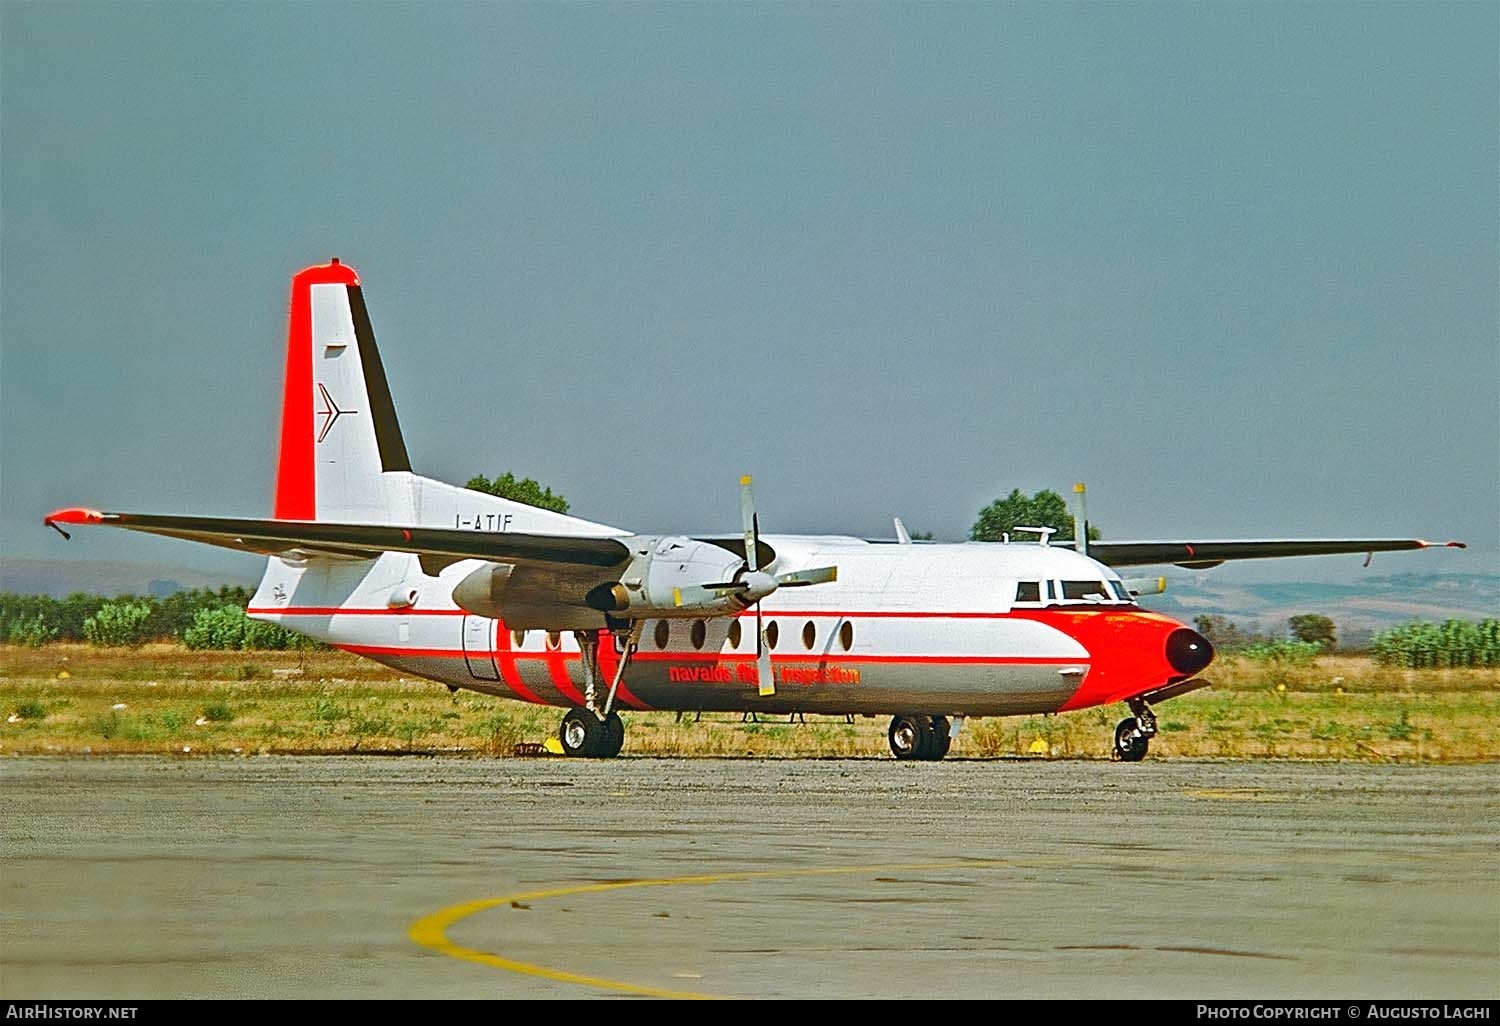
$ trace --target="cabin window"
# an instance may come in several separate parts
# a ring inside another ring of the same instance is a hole
[[[695,649],[702,649],[706,640],[706,625],[705,620],[693,620],[690,630],[690,637],[692,644]]]
[[[1016,603],[1041,603],[1040,583],[1033,581],[1024,581],[1017,584],[1015,599]]]
[[[813,649],[816,639],[816,628],[814,623],[810,620],[805,623],[802,633],[802,640],[805,648],[809,650]]]
[[[740,620],[736,619],[732,621],[728,631],[728,642],[730,647],[737,650],[740,646],[742,638],[742,629]]]
[[[842,625],[839,631],[839,639],[841,647],[845,651],[851,650],[854,634],[854,628],[851,621],[846,620]]]
[[[779,628],[776,621],[772,620],[766,625],[764,630],[766,645],[769,649],[775,649],[779,639]]]
[[[511,633],[513,648],[520,649],[524,647],[526,640],[527,632],[524,630],[512,630]]]
[[[559,632],[549,632],[546,636],[546,647],[550,650],[556,651],[560,649],[561,641],[561,636]]]
[[[669,641],[670,628],[667,620],[658,620],[654,630],[654,639],[657,649],[662,650],[666,649]]]

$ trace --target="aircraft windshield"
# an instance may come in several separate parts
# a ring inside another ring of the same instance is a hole
[[[1091,580],[1044,581],[1017,581],[1014,605],[1036,607],[1062,605],[1134,605],[1134,599],[1121,581]]]

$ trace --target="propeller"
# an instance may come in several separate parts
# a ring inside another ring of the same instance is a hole
[[[741,509],[744,534],[745,568],[734,580],[682,587],[673,591],[676,606],[703,604],[725,593],[733,593],[747,606],[754,603],[756,616],[758,686],[761,697],[776,694],[760,601],[782,587],[800,587],[837,581],[837,567],[831,566],[772,575],[759,567],[759,525],[754,503],[751,476],[741,477]]]

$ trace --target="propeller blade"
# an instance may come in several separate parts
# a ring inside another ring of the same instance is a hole
[[[758,519],[756,515],[752,487],[752,479],[749,474],[741,477],[741,496],[742,518],[747,567],[752,572],[758,570]]]
[[[837,566],[832,566],[807,570],[790,572],[785,574],[777,575],[776,580],[779,587],[795,587],[834,582],[837,578]]]
[[[765,697],[773,696],[775,692],[775,686],[770,656],[766,641],[760,605],[756,603],[758,688],[760,696]]]

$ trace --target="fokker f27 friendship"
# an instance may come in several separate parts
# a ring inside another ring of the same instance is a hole
[[[1202,568],[1237,559],[1425,548],[1431,543],[1414,539],[1068,542],[910,544],[899,524],[896,544],[837,536],[761,535],[748,477],[741,482],[742,532],[691,536],[638,534],[461,488],[413,474],[356,272],[336,259],[293,276],[274,519],[238,519],[61,509],[44,518],[49,526],[93,524],[119,527],[264,554],[269,562],[247,613],[408,673],[480,692],[567,709],[558,735],[566,754],[612,758],[625,742],[620,710],[890,715],[889,744],[897,759],[941,760],[967,718],[1060,712],[1123,701],[1131,711],[1114,732],[1118,759],[1141,760],[1157,728],[1153,704],[1203,687],[1214,649],[1197,631],[1141,607],[1115,568],[1159,564]]]

